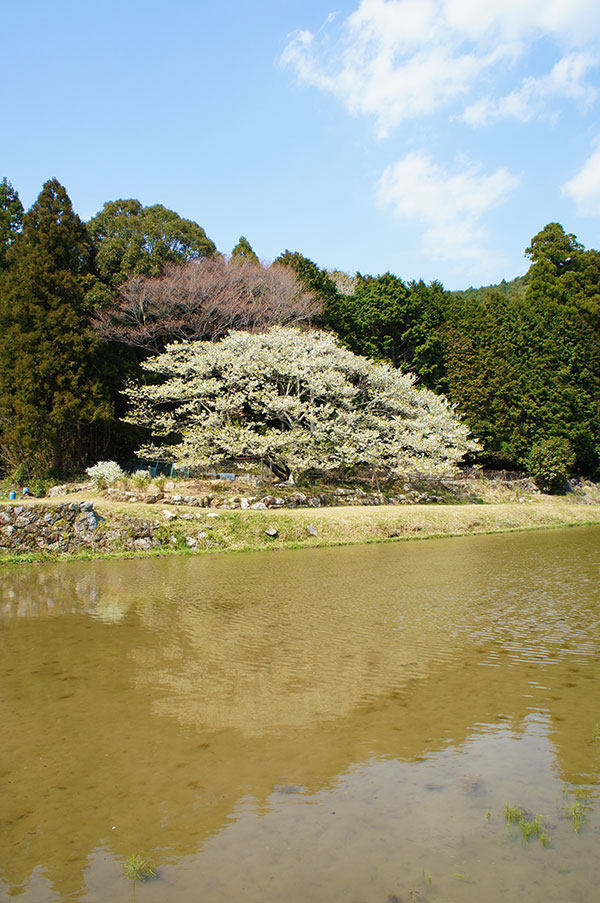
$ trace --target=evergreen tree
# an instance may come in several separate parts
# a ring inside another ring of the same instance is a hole
[[[523,306],[529,318],[535,353],[533,359],[538,361],[539,383],[535,404],[538,429],[532,436],[535,443],[554,437],[567,441],[574,453],[577,469],[590,473],[598,468],[600,451],[600,333],[598,329],[598,288],[597,251],[586,252],[574,235],[564,233],[561,225],[552,223],[536,236],[527,252],[533,261],[529,274],[529,285]]]
[[[23,214],[23,208],[17,193],[7,179],[3,178],[0,184],[0,271],[6,268],[8,251],[21,230]]]
[[[443,310],[445,294],[441,283],[435,282],[428,286],[422,281],[406,284],[398,277],[388,272],[378,277],[355,275],[353,295],[340,295],[326,307],[326,322],[348,348],[355,353],[378,359],[389,359],[393,365],[414,373],[423,385],[437,392],[446,391],[446,381],[442,335],[444,315]]]
[[[525,255],[531,259],[532,265],[531,276],[535,273],[535,267],[544,263],[549,265],[551,274],[558,277],[567,271],[577,269],[583,247],[577,240],[575,234],[565,233],[563,227],[557,223],[549,223],[533,238],[530,245],[525,251]]]
[[[520,454],[528,449],[524,430],[527,417],[527,356],[524,352],[524,337],[518,309],[511,301],[499,294],[490,294],[484,301],[473,298],[450,311],[444,335],[445,359],[448,377],[448,395],[466,418],[472,430],[476,430],[483,448],[480,458],[482,463],[499,467],[518,468]]]
[[[320,268],[311,260],[298,252],[292,252],[288,250],[278,256],[274,262],[276,264],[280,263],[291,268],[302,283],[306,291],[314,292],[323,305],[325,319],[335,316],[335,309],[341,298],[336,287],[335,283],[326,270]]]
[[[231,256],[232,260],[241,259],[258,264],[259,260],[251,245],[246,237],[240,236],[238,242],[233,248]]]
[[[98,275],[102,282],[114,288],[121,284],[131,275],[160,276],[167,264],[181,262],[213,255],[216,251],[215,244],[207,237],[203,228],[194,222],[183,218],[173,211],[160,205],[145,207],[137,200],[129,199],[107,202],[99,213],[89,221],[88,228],[96,253],[96,266]]]
[[[448,307],[445,340],[449,396],[456,403],[483,444],[482,462],[537,471],[536,448],[542,458],[549,447],[567,449],[566,456],[579,472],[594,473],[600,464],[600,342],[598,292],[600,277],[597,252],[588,252],[558,224],[551,223],[535,236],[526,253],[532,260],[524,298],[491,293],[483,299],[475,296],[459,304],[455,299]]]
[[[416,375],[421,384],[437,393],[447,394],[448,390],[443,338],[445,329],[445,316],[446,292],[440,281],[433,281],[429,286],[420,280],[409,283],[409,301],[406,312],[405,329],[402,335],[406,365]]]
[[[111,414],[101,377],[101,365],[98,344],[88,328],[88,313],[85,300],[92,258],[92,247],[85,227],[74,213],[65,189],[55,178],[45,183],[37,200],[23,218],[23,229],[8,253],[9,268],[2,282],[0,298],[0,428],[4,469],[11,469],[19,462],[31,472],[47,470],[50,466],[57,472],[83,465],[93,426],[106,424]]]
[[[376,277],[357,274],[354,294],[341,298],[336,306],[328,311],[328,324],[352,352],[376,359],[389,359],[394,366],[399,366],[405,359],[402,337],[405,330],[409,295],[408,287],[401,279],[389,273]]]

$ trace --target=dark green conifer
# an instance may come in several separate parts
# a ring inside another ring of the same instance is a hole
[[[8,250],[14,242],[22,227],[23,207],[16,191],[7,179],[3,178],[0,184],[0,271],[6,268]]]
[[[233,249],[231,254],[232,260],[239,259],[250,261],[259,264],[259,259],[248,240],[245,236],[240,236],[238,242]]]
[[[536,458],[531,449],[547,448],[569,448],[569,465],[584,473],[596,473],[600,464],[600,334],[598,327],[598,299],[599,271],[596,251],[585,251],[573,235],[566,234],[559,224],[550,223],[534,237],[526,253],[532,260],[524,296],[506,296],[491,291],[485,298],[474,296],[448,307],[445,341],[450,398],[455,401],[484,447],[481,461],[497,466],[533,468]]]
[[[326,319],[336,315],[336,306],[341,297],[333,280],[326,270],[320,268],[311,260],[300,253],[287,250],[276,258],[274,264],[283,264],[292,268],[295,274],[299,279],[306,291],[314,292],[323,303]]]
[[[354,353],[377,359],[389,359],[395,366],[399,366],[403,361],[402,335],[406,327],[406,315],[409,293],[407,286],[400,278],[389,273],[379,276],[363,276],[357,273],[354,294],[343,297],[335,307],[328,310],[328,322],[344,343]]]
[[[23,219],[23,230],[8,252],[9,267],[0,287],[0,424],[3,466],[6,471],[21,463],[31,473],[52,469],[58,473],[85,464],[86,449],[92,427],[109,419],[111,413],[102,382],[98,343],[89,330],[85,298],[90,275],[92,247],[85,227],[73,210],[65,189],[55,178],[45,183],[38,198]]]

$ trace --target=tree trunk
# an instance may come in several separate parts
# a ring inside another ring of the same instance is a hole
[[[267,463],[272,473],[276,478],[282,482],[288,481],[290,475],[290,471],[288,467],[283,464],[279,464],[267,458]]]
[[[62,447],[60,435],[57,431],[52,440],[53,470],[56,475],[61,474],[62,460]]]

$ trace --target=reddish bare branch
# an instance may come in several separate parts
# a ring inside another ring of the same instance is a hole
[[[265,267],[251,261],[237,259],[227,262],[221,256],[167,267],[163,276],[156,278],[133,276],[121,287],[113,302],[97,314],[93,326],[101,337],[152,351],[162,350],[168,342],[183,340],[219,340],[231,330],[261,332],[275,325],[300,325],[312,323],[320,314],[321,306],[314,293],[306,292],[291,269],[278,263]]]

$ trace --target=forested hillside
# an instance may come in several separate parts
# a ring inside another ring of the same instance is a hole
[[[457,300],[462,300],[466,301],[475,300],[483,300],[491,294],[497,294],[507,298],[515,300],[522,299],[526,294],[528,282],[528,275],[517,277],[510,281],[503,280],[497,284],[493,284],[476,288],[472,287],[462,290],[457,290],[450,292]]]
[[[404,281],[400,275],[327,272],[297,251],[284,251],[271,265],[262,264],[247,238],[242,236],[230,255],[220,254],[203,227],[160,205],[144,207],[135,199],[110,201],[86,224],[75,214],[64,186],[50,179],[26,214],[13,187],[6,178],[0,185],[0,475],[27,478],[76,472],[102,458],[124,460],[147,440],[147,433],[123,420],[126,410],[123,389],[134,380],[153,380],[140,365],[174,341],[220,342],[232,329],[255,333],[281,326],[330,330],[349,351],[415,375],[418,386],[448,396],[480,444],[474,459],[485,465],[537,472],[543,465],[594,476],[600,469],[600,253],[586,249],[557,223],[545,225],[524,252],[531,263],[527,275],[495,285],[450,292],[437,282]]]

